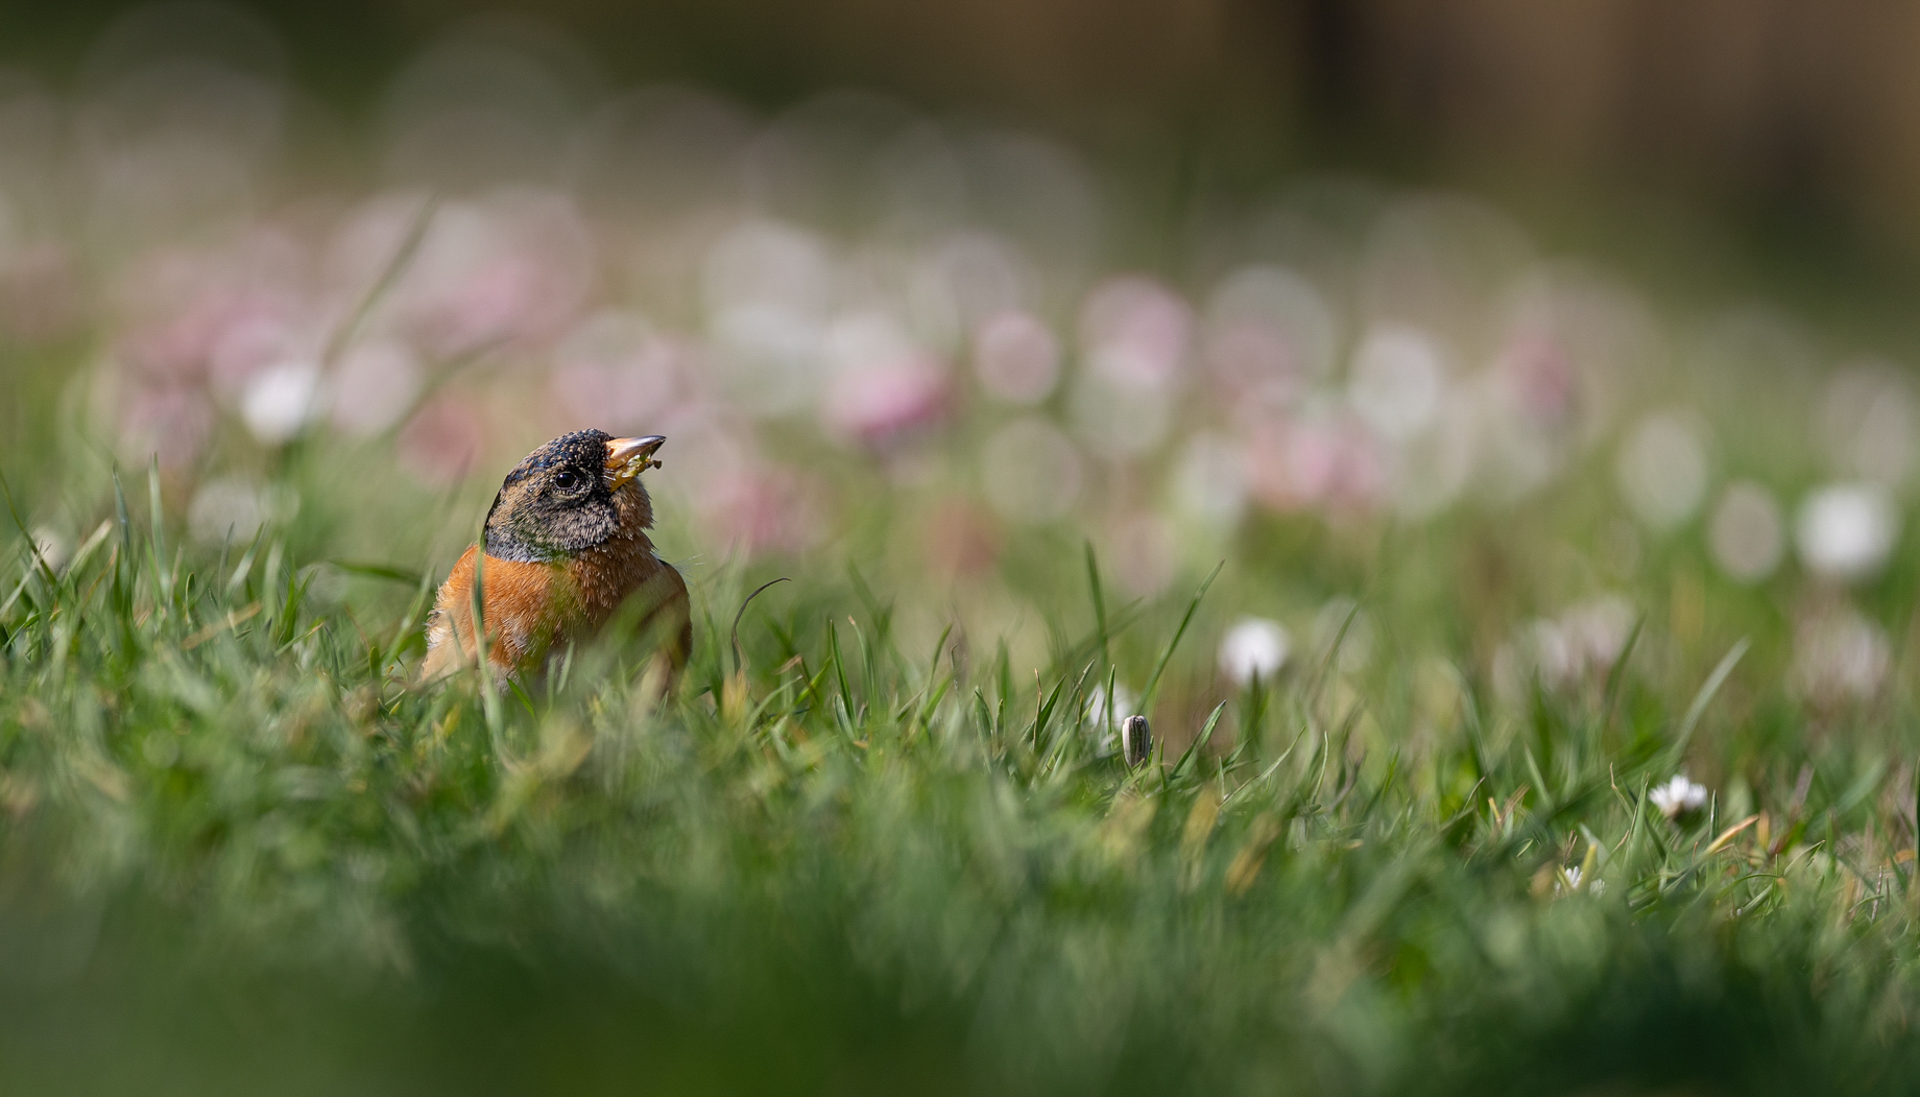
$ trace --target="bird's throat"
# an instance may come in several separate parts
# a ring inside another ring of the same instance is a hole
[[[528,563],[544,563],[553,561],[556,554],[516,536],[510,528],[489,526],[483,533],[484,552],[487,556],[504,561]]]

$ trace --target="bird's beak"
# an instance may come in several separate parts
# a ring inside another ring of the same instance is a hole
[[[609,489],[617,490],[649,467],[658,467],[662,464],[652,456],[667,440],[662,436],[644,436],[646,437],[612,439],[607,443],[606,472]]]

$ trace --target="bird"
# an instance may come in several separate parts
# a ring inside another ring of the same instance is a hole
[[[652,502],[639,474],[662,464],[655,456],[667,439],[657,435],[616,438],[599,429],[567,433],[535,449],[508,474],[487,515],[479,542],[466,549],[439,589],[427,626],[427,648],[420,679],[428,682],[475,662],[474,587],[480,586],[481,627],[488,644],[488,666],[501,676],[535,676],[566,645],[590,640],[629,599],[640,599],[641,632],[652,636],[672,675],[684,667],[693,643],[688,590],[679,572],[659,557],[647,533],[653,524]]]

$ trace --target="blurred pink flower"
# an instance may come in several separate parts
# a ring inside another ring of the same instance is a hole
[[[116,357],[129,368],[149,375],[196,383],[213,372],[224,396],[236,396],[250,372],[295,351],[286,344],[295,332],[313,325],[304,279],[305,256],[297,242],[284,234],[264,229],[248,235],[229,247],[215,250],[162,249],[134,261],[117,280],[112,297],[121,330],[115,344]],[[216,361],[224,343],[230,342],[225,361]]]
[[[1049,328],[1029,313],[1021,310],[1007,310],[994,315],[981,325],[974,338],[974,367],[982,387],[996,398],[1016,404],[1032,404],[1044,399],[1054,390],[1059,378],[1059,344]]]
[[[821,413],[828,430],[839,437],[871,447],[883,447],[912,430],[937,422],[948,409],[948,385],[945,371],[927,355],[910,355],[841,369],[831,378]]]
[[[1306,381],[1299,357],[1287,333],[1275,324],[1261,318],[1238,318],[1213,327],[1207,337],[1203,351],[1207,365],[1233,397],[1250,396],[1272,405],[1290,404],[1303,393]]]
[[[8,256],[0,267],[0,324],[11,336],[30,342],[45,342],[70,333],[82,321],[85,304],[79,273],[70,251],[58,241],[44,240],[24,246]]]
[[[1571,354],[1560,341],[1545,331],[1521,331],[1515,333],[1495,360],[1494,371],[1512,407],[1536,425],[1544,427],[1560,426],[1572,416],[1578,394],[1578,382]]]
[[[448,359],[499,342],[550,338],[562,332],[584,302],[593,281],[592,237],[568,198],[542,191],[505,191],[481,201],[448,202],[433,213],[418,251],[391,295],[392,322],[432,359]],[[343,227],[334,249],[336,277],[351,285],[353,294],[364,292],[396,253],[420,208],[417,200],[382,199],[372,203]]]
[[[1387,462],[1377,439],[1361,425],[1330,417],[1272,422],[1256,431],[1247,449],[1249,493],[1267,507],[1281,511],[1323,508],[1332,511],[1369,511],[1383,504],[1388,493]]]
[[[290,359],[318,360],[325,339],[311,321],[299,314],[299,303],[287,298],[273,299],[263,296],[237,298],[227,303],[226,313],[218,318],[209,353],[210,377],[215,393],[230,404],[245,391],[259,372]]]
[[[817,485],[795,470],[766,466],[746,466],[706,478],[692,501],[706,536],[714,545],[751,554],[770,552],[794,553],[806,550],[818,542],[820,521]]]
[[[1091,368],[1107,380],[1125,387],[1157,391],[1173,384],[1184,361],[1193,324],[1192,310],[1187,303],[1159,282],[1141,275],[1114,277],[1094,288],[1083,305],[1080,318],[1080,339]]]
[[[947,499],[937,506],[927,521],[923,533],[924,551],[930,568],[936,573],[948,577],[965,577],[989,572],[998,561],[1004,540],[1003,529],[991,512],[967,499]]]
[[[1174,579],[1178,566],[1178,546],[1174,527],[1168,520],[1151,512],[1139,511],[1121,516],[1110,528],[1099,562],[1120,590],[1131,597],[1151,597],[1164,592]]]
[[[192,464],[199,455],[210,435],[213,423],[213,411],[203,395],[191,389],[177,386],[149,386],[134,388],[121,410],[119,448],[124,455],[143,461],[149,455],[155,455],[163,467],[182,468]]]
[[[681,351],[636,316],[604,311],[575,328],[556,350],[549,386],[555,399],[572,422],[590,423],[608,431],[658,432],[660,419],[670,412],[678,396]]]
[[[397,447],[403,465],[421,481],[431,484],[450,483],[473,473],[484,448],[487,432],[480,408],[470,398],[450,393],[434,397],[410,419],[399,435]]]
[[[1077,448],[1048,419],[1030,415],[1000,427],[982,443],[975,462],[986,500],[1003,517],[1019,523],[1045,523],[1065,517],[1078,499],[1084,478],[1083,461]]]

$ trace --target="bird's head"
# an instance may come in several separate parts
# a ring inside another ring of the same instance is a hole
[[[653,456],[665,441],[663,437],[614,438],[597,429],[564,434],[533,451],[508,474],[488,514],[484,529],[485,553],[497,559],[534,562],[553,561],[593,547],[621,533],[633,534],[652,526],[651,502],[638,476],[646,469],[661,464]]]

